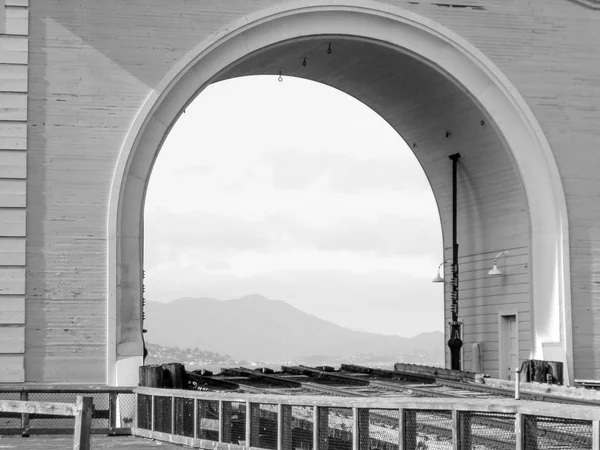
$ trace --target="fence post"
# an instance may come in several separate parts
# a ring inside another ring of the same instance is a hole
[[[218,438],[219,442],[231,443],[232,439],[232,428],[231,424],[232,410],[232,405],[230,401],[225,401],[219,400],[219,436]]]
[[[155,416],[155,403],[156,399],[154,395],[152,395],[151,398],[151,431],[155,431],[155,421],[156,423]]]
[[[75,419],[74,442],[74,450],[90,450],[90,442],[93,401],[93,397],[87,397],[77,396],[77,400],[76,404],[77,410],[77,414]]]
[[[471,416],[469,412],[461,412],[454,410],[452,412],[453,426],[453,447],[457,450],[469,450],[472,448],[471,427]]]
[[[139,419],[138,417],[140,409],[140,405],[139,394],[136,392],[134,395],[135,407],[134,405],[135,410],[133,424],[133,428],[139,428]]]
[[[171,434],[175,434],[175,421],[176,417],[175,412],[175,396],[171,396]]]
[[[198,424],[199,420],[198,407],[198,403],[199,403],[197,398],[196,398],[192,401],[194,401],[194,412],[193,416],[194,420],[193,433],[193,438],[196,439],[198,438]]]
[[[259,447],[260,416],[259,404],[255,404],[247,401],[246,406],[246,447]]]
[[[29,429],[30,425],[30,415],[27,413],[23,413],[21,417],[22,433],[22,437],[29,437],[30,435]],[[20,400],[23,401],[28,401],[29,397],[28,392],[22,391],[20,394]]]
[[[595,419],[592,423],[593,438],[593,442],[592,449],[595,450],[600,450],[600,421]]]
[[[328,450],[328,429],[329,425],[328,421],[329,417],[329,408],[324,407],[313,406],[313,450]]]
[[[353,410],[353,450],[364,450],[368,449],[369,439],[369,409],[358,408],[354,407]]]
[[[516,446],[516,450],[525,450],[524,421],[524,416],[520,413],[516,413],[515,420],[515,428]]]
[[[117,393],[109,393],[109,435],[114,435],[116,426],[117,414]]]
[[[277,436],[278,440],[277,443],[277,450],[292,450],[292,406],[279,404],[278,407],[278,425]]]
[[[417,450],[417,428],[416,411],[412,410],[400,409],[400,435],[399,450]]]

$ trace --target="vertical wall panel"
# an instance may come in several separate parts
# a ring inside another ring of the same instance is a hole
[[[28,39],[29,19],[28,0],[0,0],[0,382],[24,382],[25,324],[25,299],[26,231],[27,157],[26,152],[27,144],[28,64]]]

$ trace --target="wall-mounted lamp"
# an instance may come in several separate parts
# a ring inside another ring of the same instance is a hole
[[[488,273],[488,275],[495,276],[499,276],[503,275],[503,273],[499,268],[498,270],[497,261],[499,257],[506,256],[508,253],[508,251],[504,251],[497,254],[494,259],[493,267]]]
[[[441,269],[444,265],[447,262],[445,261],[439,264],[437,271],[437,275],[432,280],[433,283],[443,283],[445,280],[444,275],[441,271]]]

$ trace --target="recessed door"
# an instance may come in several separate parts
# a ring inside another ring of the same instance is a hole
[[[515,370],[519,368],[518,347],[518,335],[516,315],[501,315],[500,340],[500,378],[511,380],[515,379]]]

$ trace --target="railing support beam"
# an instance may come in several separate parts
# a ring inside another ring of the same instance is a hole
[[[74,444],[74,450],[90,450],[91,423],[93,411],[93,399],[90,397],[86,397],[78,396],[76,404],[77,410],[77,414],[75,417]]]
[[[288,405],[278,404],[278,424],[277,439],[278,437],[277,446],[277,450],[292,450],[292,406]]]
[[[329,408],[314,406],[313,413],[313,450],[328,450]]]
[[[353,408],[353,450],[368,450],[369,446],[369,409]]]

